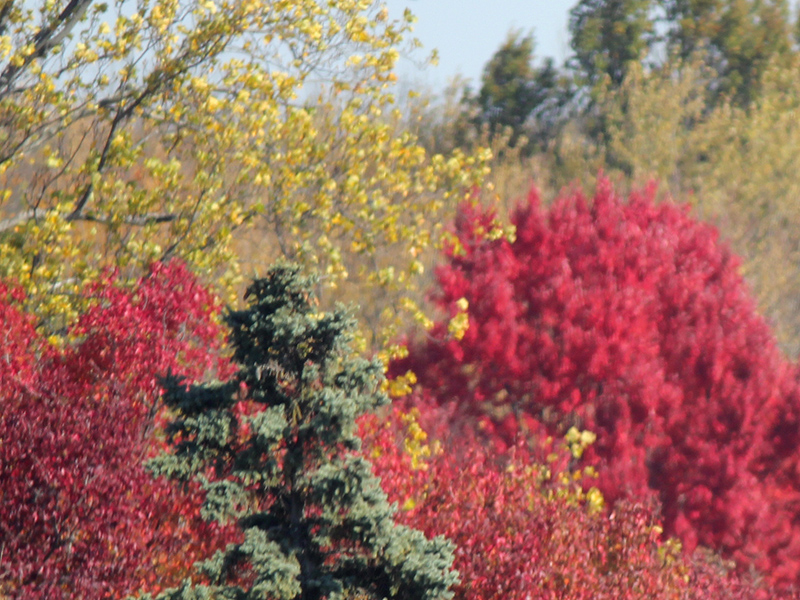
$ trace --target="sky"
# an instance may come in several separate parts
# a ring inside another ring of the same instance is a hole
[[[391,16],[399,19],[407,6],[418,17],[414,32],[425,47],[416,60],[401,59],[397,69],[400,79],[414,85],[422,84],[434,91],[442,91],[452,78],[459,75],[471,80],[474,88],[478,86],[482,69],[502,43],[511,29],[519,29],[525,33],[533,32],[536,43],[536,57],[553,57],[559,65],[569,54],[569,40],[567,28],[569,10],[578,0],[384,0]],[[415,64],[428,55],[434,47],[439,51],[439,64],[421,69]]]

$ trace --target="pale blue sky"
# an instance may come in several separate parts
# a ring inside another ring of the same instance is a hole
[[[420,70],[410,61],[402,59],[398,67],[398,73],[402,81],[426,85],[434,90],[441,90],[454,75],[459,74],[478,83],[483,67],[504,40],[509,30],[513,28],[533,32],[537,43],[536,56],[551,56],[560,64],[569,55],[569,41],[567,26],[569,10],[578,0],[384,0],[391,16],[399,18],[407,6],[418,18],[414,32],[424,45],[425,55],[435,47],[439,52],[439,66]]]

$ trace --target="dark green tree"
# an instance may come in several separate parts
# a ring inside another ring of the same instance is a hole
[[[566,79],[550,58],[540,67],[535,66],[534,53],[535,43],[532,35],[523,36],[521,32],[512,30],[484,68],[479,92],[476,97],[466,99],[477,108],[474,121],[477,126],[488,125],[492,134],[502,133],[508,127],[512,133],[512,145],[524,134],[543,139],[551,137],[569,100],[570,87]]]
[[[255,280],[247,291],[248,308],[226,314],[234,360],[241,367],[231,380],[211,385],[186,386],[180,378],[168,377],[163,398],[175,417],[166,430],[172,451],[152,461],[153,472],[181,481],[199,480],[207,492],[203,516],[221,522],[237,520],[242,539],[198,565],[200,582],[189,581],[158,596],[162,600],[236,599],[315,600],[360,596],[412,600],[449,599],[449,587],[456,581],[451,544],[442,538],[427,540],[421,532],[394,523],[394,512],[371,469],[370,463],[360,454],[355,418],[389,402],[380,389],[383,376],[382,363],[357,357],[351,349],[355,323],[342,308],[322,314],[312,293],[315,280],[302,276],[296,267],[278,266],[264,278]]]
[[[571,64],[581,85],[593,90],[596,86],[606,82],[615,87],[619,86],[624,79],[630,62],[638,62],[649,53],[655,40],[655,27],[653,17],[653,0],[580,0],[570,12],[569,27],[574,54]]]

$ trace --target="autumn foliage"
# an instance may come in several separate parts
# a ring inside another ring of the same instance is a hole
[[[18,308],[24,297],[19,290],[4,285],[0,294],[0,322],[3,334],[3,356],[0,360],[0,570],[0,597],[31,598],[108,598],[144,587],[152,589],[181,578],[194,560],[210,552],[223,537],[199,519],[199,500],[187,489],[185,493],[150,476],[143,463],[159,447],[159,376],[176,367],[198,379],[216,374],[226,367],[219,352],[222,337],[212,315],[219,308],[214,298],[179,264],[157,265],[132,288],[119,286],[111,272],[89,289],[89,307],[64,338],[47,340],[38,335],[33,318]]]
[[[596,491],[584,492],[578,481],[591,473],[570,467],[583,444],[546,442],[549,458],[539,462],[525,444],[516,445],[504,458],[464,437],[451,437],[443,442],[429,440],[412,413],[395,412],[386,422],[362,422],[366,444],[371,449],[373,462],[391,496],[403,509],[399,518],[429,535],[443,533],[457,544],[455,565],[462,579],[454,589],[456,600],[632,599],[651,600],[681,599],[718,600],[766,598],[751,580],[740,579],[727,564],[705,552],[684,556],[677,540],[663,540],[658,509],[653,502],[622,501],[607,511]]]
[[[601,181],[591,202],[578,192],[560,198],[549,210],[542,207],[535,191],[515,213],[516,240],[485,239],[494,215],[466,207],[456,225],[456,238],[439,273],[435,301],[447,317],[435,325],[428,340],[410,347],[410,357],[392,367],[400,374],[411,368],[420,380],[413,401],[420,408],[422,425],[434,432],[454,430],[488,438],[500,453],[515,447],[520,439],[560,438],[573,426],[596,433],[597,441],[584,452],[581,465],[597,468],[597,485],[608,503],[657,500],[662,506],[665,534],[678,536],[689,554],[699,546],[711,548],[781,585],[800,583],[800,466],[797,461],[800,419],[795,367],[780,353],[767,323],[759,316],[733,256],[712,227],[695,221],[686,208],[654,202],[654,188],[632,195],[626,202],[615,195],[608,181]],[[464,305],[467,300],[469,327],[461,340],[448,333],[448,322]]]
[[[654,189],[621,200],[604,181],[591,201],[576,193],[542,209],[535,193],[514,213],[515,240],[485,234],[496,230],[496,216],[471,207],[462,211],[434,299],[445,314],[423,343],[409,345],[409,357],[390,366],[397,373],[415,372],[419,383],[405,407],[360,421],[367,455],[404,524],[431,536],[443,534],[456,543],[455,565],[462,579],[454,589],[456,599],[745,598],[791,597],[790,585],[800,582],[799,495],[800,394],[797,370],[779,351],[767,325],[757,314],[733,255],[718,241],[715,230],[694,220],[686,209],[653,201]],[[143,463],[163,446],[164,415],[159,403],[161,375],[173,370],[196,380],[225,379],[231,366],[222,358],[216,300],[179,264],[155,265],[135,286],[124,286],[111,272],[88,289],[81,318],[64,334],[45,339],[24,306],[24,292],[7,284],[0,295],[4,353],[0,361],[0,596],[34,598],[114,598],[136,590],[158,591],[183,579],[192,563],[232,540],[231,531],[201,521],[198,487],[173,487],[148,473]]]

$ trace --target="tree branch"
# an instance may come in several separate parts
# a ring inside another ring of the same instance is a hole
[[[127,215],[123,217],[120,222],[125,225],[142,227],[146,225],[173,222],[180,218],[180,214],[170,213],[147,213],[142,215]],[[44,216],[47,211],[33,209],[29,209],[21,212],[13,216],[0,220],[0,233],[3,233],[28,222]],[[115,221],[114,217],[109,215],[98,215],[88,214],[75,216],[69,215],[68,220],[73,221],[77,221],[94,222],[109,225]]]
[[[122,217],[121,222],[123,224],[133,226],[143,226],[162,223],[173,222],[179,219],[180,215],[173,213],[149,213],[142,215],[129,215]],[[87,215],[81,215],[72,220],[79,220],[89,222],[95,222],[108,225],[114,221],[113,217],[105,215],[95,215],[89,214]]]
[[[39,29],[33,37],[30,44],[34,47],[33,53],[26,57],[24,64],[17,66],[11,64],[7,65],[0,76],[0,86],[7,91],[12,87],[12,83],[17,77],[33,60],[45,57],[48,52],[61,43],[83,17],[94,0],[71,0],[54,20],[49,24]],[[0,16],[7,18],[12,2],[9,0],[0,12]]]
[[[8,218],[0,220],[0,234],[35,219],[41,214],[41,211],[37,211],[36,209],[30,209]]]

